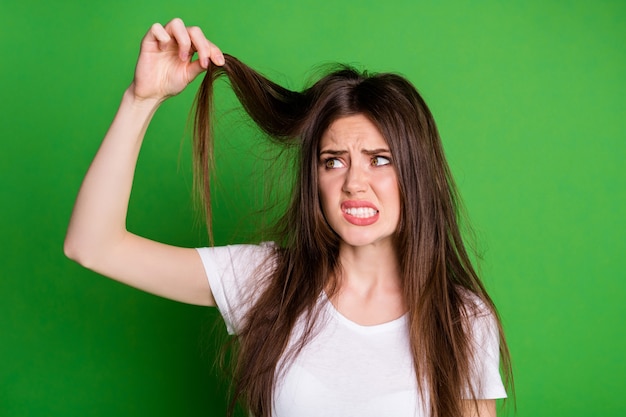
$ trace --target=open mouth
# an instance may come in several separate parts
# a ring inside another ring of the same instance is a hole
[[[375,209],[370,207],[352,207],[350,208],[346,208],[344,209],[344,213],[357,218],[369,218],[374,216],[378,214],[378,210]]]
[[[341,206],[344,218],[350,223],[359,226],[367,226],[373,224],[378,221],[379,215],[379,211],[373,204],[366,201],[356,201],[344,201]]]

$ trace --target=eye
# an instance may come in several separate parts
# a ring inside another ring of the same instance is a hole
[[[371,160],[371,165],[374,166],[384,166],[390,164],[391,162],[390,158],[385,157],[381,156],[373,156]]]
[[[324,161],[324,165],[326,169],[334,169],[341,168],[345,166],[338,158],[329,158]]]

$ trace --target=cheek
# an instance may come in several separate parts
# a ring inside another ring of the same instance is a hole
[[[326,215],[326,207],[328,204],[328,194],[329,196],[328,187],[328,182],[323,175],[318,175],[318,197],[320,205],[322,212],[322,214]]]
[[[321,211],[324,217],[329,224],[334,224],[339,214],[339,203],[342,194],[341,187],[342,187],[341,180],[336,176],[329,175],[329,173],[325,172],[326,175],[320,175],[318,178],[319,181],[318,186],[318,192]]]
[[[402,209],[402,199],[398,182],[396,177],[394,176],[389,178],[385,182],[381,184],[381,189],[386,191],[385,192],[386,199],[397,215],[399,219],[401,215]]]
[[[404,205],[402,195],[400,191],[400,186],[396,182],[395,187],[395,199],[397,203],[396,212],[396,230],[397,232],[400,227],[403,222],[403,209]]]
[[[335,192],[335,182],[328,172],[321,172],[318,176],[318,191],[319,197],[321,202],[327,202],[332,199]]]

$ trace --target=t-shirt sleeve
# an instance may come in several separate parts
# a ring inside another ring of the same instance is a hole
[[[229,334],[236,334],[241,327],[243,318],[254,302],[259,292],[263,273],[260,269],[273,251],[273,244],[269,243],[258,245],[235,245],[219,247],[210,247],[196,249],[199,254],[203,264],[210,287],[218,308],[225,322]]]
[[[474,355],[473,356],[471,372],[472,387],[477,399],[491,399],[506,398],[507,396],[499,370],[499,363],[500,359],[499,350],[499,333],[497,324],[495,318],[492,313],[483,308],[481,312],[470,319],[472,330]]]

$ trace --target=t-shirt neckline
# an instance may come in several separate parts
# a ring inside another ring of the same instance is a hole
[[[322,294],[323,302],[327,311],[342,324],[349,328],[362,333],[377,333],[387,331],[395,330],[398,328],[406,325],[408,318],[408,313],[405,313],[401,316],[388,322],[372,325],[364,325],[357,323],[343,315],[342,313],[337,310],[330,300],[325,291],[323,291]]]

